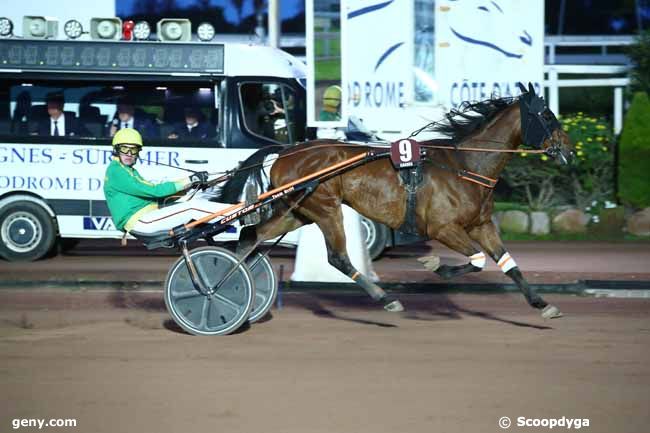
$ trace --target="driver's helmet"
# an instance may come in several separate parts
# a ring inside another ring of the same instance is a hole
[[[137,130],[130,128],[124,128],[117,131],[112,140],[112,145],[115,150],[122,144],[126,144],[138,146],[140,149],[143,147],[143,143],[141,135]]]
[[[323,105],[329,107],[336,108],[340,106],[341,100],[341,87],[337,85],[331,85],[324,91],[323,96]]]

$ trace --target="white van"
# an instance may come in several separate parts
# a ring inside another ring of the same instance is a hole
[[[110,135],[121,126],[117,112],[118,106],[130,105],[135,126],[143,135],[145,145],[137,168],[145,178],[156,180],[177,178],[189,174],[175,167],[214,172],[230,170],[257,149],[266,145],[294,143],[305,139],[305,114],[304,65],[288,53],[268,47],[236,44],[129,41],[73,41],[0,39],[0,256],[10,260],[35,260],[50,251],[58,241],[68,238],[120,238],[123,234],[114,228],[103,194],[103,176],[111,157]],[[63,101],[64,123],[54,128],[48,113],[48,101]],[[192,110],[202,125],[200,135],[186,134],[185,117]],[[237,232],[223,235],[236,240]],[[269,109],[282,114],[269,115]]]

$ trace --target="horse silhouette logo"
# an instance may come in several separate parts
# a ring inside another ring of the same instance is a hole
[[[466,43],[497,52],[506,57],[516,59],[520,59],[524,57],[529,48],[533,46],[533,38],[527,30],[522,27],[513,0],[449,0],[448,5],[440,7],[440,12],[447,12],[447,21],[451,34],[456,38]]]

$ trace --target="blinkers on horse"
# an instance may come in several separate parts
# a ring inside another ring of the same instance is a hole
[[[541,148],[544,141],[548,139],[551,141],[551,146],[547,148],[546,153],[553,158],[559,157],[562,163],[568,163],[566,156],[562,152],[560,142],[554,138],[553,133],[562,127],[555,116],[546,105],[544,99],[535,93],[533,86],[530,82],[527,90],[522,83],[518,83],[522,93],[519,98],[520,106],[522,138],[524,144],[537,148]]]

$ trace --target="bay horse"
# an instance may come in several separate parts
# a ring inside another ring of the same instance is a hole
[[[540,149],[564,162],[573,152],[569,139],[556,118],[530,85],[527,91],[521,84],[522,94],[516,98],[495,98],[468,105],[462,109],[448,112],[446,122],[432,126],[433,130],[451,136],[444,143],[452,145],[445,149],[427,148],[427,144],[440,144],[439,140],[421,142],[424,151],[422,171],[423,179],[416,193],[415,222],[418,232],[468,257],[469,263],[460,266],[440,265],[433,259],[425,260],[425,265],[445,279],[482,270],[486,261],[484,250],[516,284],[532,307],[542,310],[542,318],[561,317],[560,309],[546,303],[527,282],[514,260],[507,251],[491,218],[493,210],[493,188],[465,180],[460,173],[471,173],[485,179],[497,179],[513,153],[501,152],[515,149],[522,143]],[[241,232],[238,251],[243,251],[260,241],[266,241],[310,223],[316,223],[324,235],[330,264],[356,282],[388,311],[403,311],[402,304],[354,268],[347,254],[341,204],[345,203],[364,216],[394,229],[400,227],[407,217],[407,191],[389,158],[381,158],[356,167],[320,184],[300,202],[297,197],[276,202],[271,216],[259,224],[245,227]],[[283,149],[269,171],[272,186],[280,186],[367,151],[370,147],[332,140],[314,140]],[[238,196],[232,196],[233,186],[239,182],[236,193],[241,193],[242,182],[234,179],[223,186],[221,200],[235,202]],[[264,150],[241,164],[247,166],[272,151]],[[487,149],[494,152],[462,151],[463,148]]]

